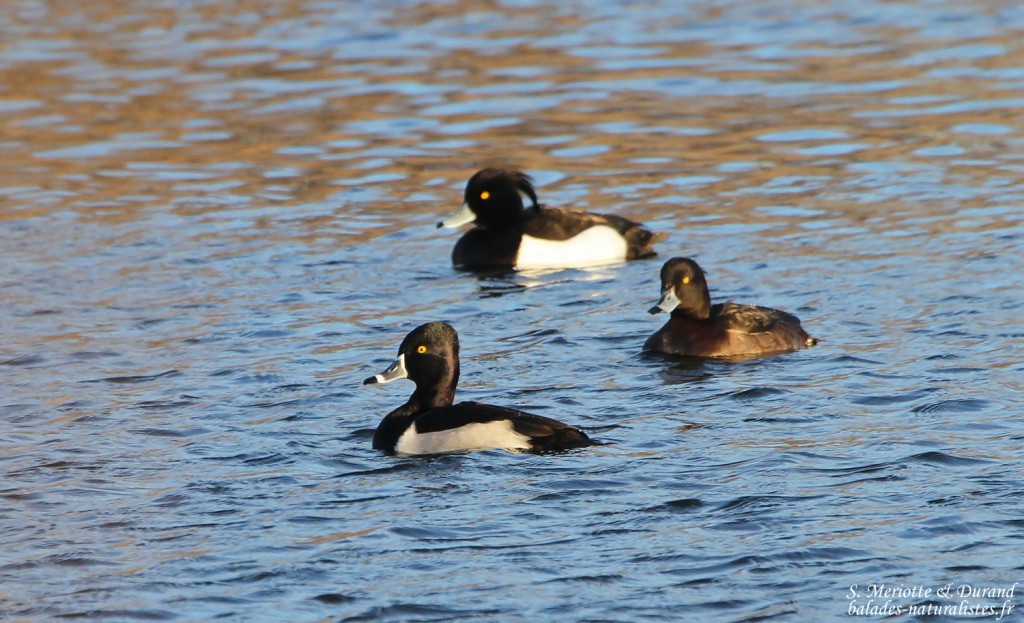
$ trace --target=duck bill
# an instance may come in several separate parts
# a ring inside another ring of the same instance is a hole
[[[470,223],[476,220],[476,214],[472,211],[467,203],[464,203],[459,212],[441,221],[437,225],[438,228],[455,228],[465,224]]]
[[[405,366],[404,359],[404,354],[403,354],[395,361],[383,372],[367,378],[363,382],[364,385],[373,384],[383,384],[408,377],[408,372]]]
[[[676,308],[680,302],[675,293],[674,288],[670,287],[664,290],[661,298],[657,305],[649,309],[649,314],[656,314],[663,311],[667,313],[671,313]]]

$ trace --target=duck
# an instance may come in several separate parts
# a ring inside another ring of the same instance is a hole
[[[460,371],[458,334],[450,324],[443,322],[430,322],[413,329],[401,343],[397,359],[381,373],[365,379],[363,385],[382,384],[406,378],[415,382],[416,388],[406,403],[386,415],[377,427],[373,439],[373,448],[391,455],[426,455],[466,451],[497,449],[536,453],[556,452],[596,445],[581,429],[546,417],[531,414],[515,409],[469,401],[453,404]]]
[[[669,312],[671,316],[664,326],[648,338],[643,347],[644,351],[705,358],[766,355],[791,351],[812,346],[817,343],[802,327],[798,317],[783,311],[759,306],[728,302],[712,305],[704,271],[692,258],[674,257],[665,262],[661,270],[661,298],[649,313]]]
[[[466,184],[462,208],[458,213],[439,222],[437,227],[455,228],[471,222],[474,226],[459,239],[452,252],[452,262],[455,267],[465,269],[550,269],[587,267],[656,256],[653,245],[659,237],[638,223],[617,215],[606,215],[549,207],[539,204],[531,176],[519,171],[495,168],[484,168],[473,175]]]

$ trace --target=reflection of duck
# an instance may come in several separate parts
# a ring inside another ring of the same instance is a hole
[[[439,227],[456,227],[470,222],[475,225],[456,244],[452,257],[454,266],[473,269],[502,268],[562,268],[587,266],[654,256],[655,235],[639,224],[616,215],[605,215],[539,206],[530,176],[516,171],[488,168],[475,173],[467,183],[462,211],[440,222]],[[524,207],[523,197],[530,199],[530,207]]]
[[[804,331],[798,318],[783,311],[751,305],[740,305],[729,302],[711,305],[709,292],[703,271],[694,260],[686,258],[672,258],[665,263],[661,271],[662,297],[658,304],[649,311],[653,314],[662,311],[671,312],[671,317],[663,327],[647,339],[643,350],[699,357],[716,357],[778,353],[814,345],[817,341]]]
[[[459,376],[459,345],[457,333],[450,325],[441,322],[423,324],[408,334],[400,346],[398,359],[382,373],[366,379],[363,384],[385,383],[404,378],[414,381],[417,388],[407,402],[387,415],[377,427],[372,447],[393,454],[431,454],[456,451],[494,449],[512,449],[536,452],[555,451],[589,446],[594,444],[581,430],[552,419],[508,408],[472,402],[453,403]]]
[[[473,273],[478,278],[477,292],[481,298],[493,298],[537,288],[559,287],[565,285],[580,287],[587,283],[605,284],[617,278],[619,274],[613,265],[605,265],[585,267],[574,269],[541,268],[516,270],[508,269],[478,270]],[[584,291],[596,294],[604,289],[590,289]]]

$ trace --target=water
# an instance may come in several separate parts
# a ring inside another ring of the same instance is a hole
[[[12,2],[0,8],[0,381],[0,618],[118,620],[644,621],[883,620],[877,612],[857,617],[870,585],[1007,587],[1022,578],[1022,319],[1024,125],[1024,8],[1013,2],[668,2],[347,3],[233,2],[64,3]],[[453,271],[447,259],[457,236],[432,225],[457,207],[468,175],[488,163],[518,166],[534,174],[542,202],[625,214],[669,234],[658,259],[592,270],[481,276]],[[412,390],[411,385],[358,386],[392,359],[407,330],[441,318],[460,330],[463,354],[461,398],[510,405],[580,425],[608,445],[555,457],[489,452],[430,458],[391,458],[370,450],[373,427]],[[696,363],[639,355],[639,346],[663,321],[644,312],[656,301],[660,262],[678,253],[695,257],[706,267],[714,296],[794,311],[821,344],[811,350],[739,363]],[[958,603],[933,596],[890,599],[905,612],[887,620],[962,620],[955,616],[910,617],[908,607]]]

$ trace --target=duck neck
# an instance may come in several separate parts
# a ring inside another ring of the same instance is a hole
[[[710,317],[711,307],[710,296],[704,295],[699,302],[690,302],[686,305],[679,305],[672,313],[673,317],[689,318],[699,320],[705,320]]]
[[[495,212],[482,217],[478,217],[477,222],[478,226],[486,229],[505,230],[516,226],[522,223],[526,220],[528,215],[526,210],[519,208],[511,208]]]
[[[413,407],[416,412],[447,406],[453,404],[460,372],[457,360],[455,365],[444,373],[438,378],[433,379],[429,382],[418,384],[415,391],[410,398],[407,404]]]

